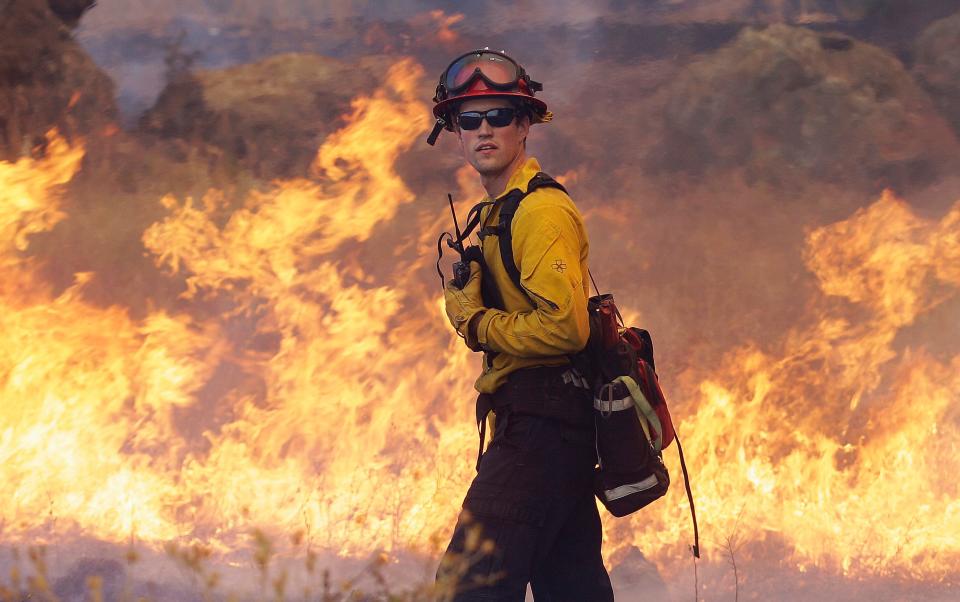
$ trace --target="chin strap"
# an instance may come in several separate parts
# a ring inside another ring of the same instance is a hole
[[[446,124],[445,120],[441,118],[438,118],[430,134],[427,139],[427,143],[432,146],[434,145],[441,131],[445,128]]]

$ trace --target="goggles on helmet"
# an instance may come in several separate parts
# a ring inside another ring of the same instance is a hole
[[[443,72],[436,89],[433,111],[436,121],[427,139],[428,144],[433,145],[443,128],[453,132],[457,117],[452,112],[459,103],[473,98],[488,97],[505,97],[512,98],[528,106],[532,123],[548,123],[553,117],[543,100],[535,97],[535,93],[544,89],[541,83],[533,81],[517,62],[502,51],[498,52],[485,48],[464,54],[455,59]],[[496,127],[494,123],[499,118],[486,115],[487,121]],[[482,116],[476,123],[478,128],[482,121]]]
[[[491,88],[505,91],[519,89],[521,80],[531,92],[542,91],[542,84],[532,81],[521,66],[504,54],[485,49],[473,51],[455,59],[446,70],[442,76],[436,92],[435,103],[465,91],[479,77]]]

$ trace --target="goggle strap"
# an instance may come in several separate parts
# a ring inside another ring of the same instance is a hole
[[[432,146],[434,145],[440,133],[445,127],[446,123],[442,118],[438,118],[432,130],[427,139],[427,143]]]

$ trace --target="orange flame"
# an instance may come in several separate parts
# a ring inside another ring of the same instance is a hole
[[[64,140],[54,130],[48,134],[45,157],[41,159],[23,158],[12,164],[0,161],[0,235],[0,254],[7,265],[21,263],[18,258],[13,257],[16,251],[22,251],[27,248],[30,235],[50,229],[65,216],[59,209],[59,199],[56,189],[70,180],[79,168],[83,153],[81,149],[70,149]]]
[[[125,358],[146,353],[154,344],[156,334],[177,324],[156,315],[140,327],[130,322],[122,310],[92,308],[80,300],[79,292],[92,275],[78,273],[75,285],[56,298],[31,273],[32,261],[21,256],[31,234],[47,230],[66,216],[59,208],[60,187],[74,177],[83,156],[82,148],[71,148],[55,133],[50,134],[44,159],[22,159],[14,164],[0,163],[0,209],[6,244],[0,250],[0,266],[3,271],[2,308],[2,401],[0,405],[0,457],[2,463],[4,507],[0,512],[0,522],[35,537],[56,536],[77,529],[94,536],[112,539],[135,528],[154,538],[174,537],[177,532],[159,518],[162,498],[175,495],[174,486],[150,468],[158,461],[146,453],[119,454],[141,436],[132,410],[173,379],[188,382],[205,376],[195,368],[168,363],[131,365]],[[172,395],[164,390],[158,396],[172,401]]]
[[[806,327],[793,329],[781,343],[766,351],[755,345],[732,351],[713,375],[687,380],[688,393],[696,397],[695,412],[679,425],[693,459],[694,487],[708,545],[718,546],[737,529],[754,541],[777,540],[792,548],[798,566],[834,567],[846,574],[904,574],[923,579],[941,579],[953,573],[960,560],[960,503],[955,482],[942,477],[960,471],[960,424],[955,400],[960,392],[960,355],[941,360],[918,348],[898,353],[893,342],[898,332],[957,290],[958,278],[960,202],[938,224],[919,218],[902,202],[886,192],[880,200],[847,220],[809,233],[805,260],[828,297],[825,311]],[[629,538],[642,549],[663,555],[685,537],[687,529],[681,497],[674,491],[675,505],[651,526],[649,514],[633,520],[637,530]],[[844,315],[852,310],[867,312],[856,321]]]
[[[46,157],[0,164],[0,273],[0,338],[0,492],[8,502],[0,510],[7,539],[55,540],[77,532],[113,541],[199,539],[225,550],[252,525],[278,532],[304,531],[310,544],[350,555],[403,548],[429,552],[449,532],[473,469],[472,382],[476,363],[445,323],[439,293],[411,285],[431,250],[424,232],[449,219],[444,210],[425,219],[432,226],[394,248],[375,238],[414,198],[395,168],[396,160],[429,128],[429,109],[420,102],[422,69],[405,59],[390,70],[382,88],[355,100],[345,127],[328,138],[313,163],[315,178],[276,182],[237,203],[215,190],[198,200],[162,198],[169,216],[144,231],[143,242],[161,268],[186,275],[188,314],[153,313],[138,321],[120,307],[100,308],[83,301],[83,286],[97,275],[79,274],[75,285],[56,297],[33,273],[28,238],[63,219],[58,190],[77,172],[84,152],[51,135]],[[947,358],[897,340],[922,314],[936,311],[960,286],[960,202],[941,221],[924,220],[889,193],[845,221],[810,232],[804,256],[824,295],[812,308],[818,310],[781,340],[734,349],[714,368],[685,374],[671,397],[688,401],[689,415],[676,417],[688,451],[706,551],[712,554],[724,535],[738,529],[749,542],[780,544],[798,567],[829,566],[850,575],[902,573],[921,579],[941,579],[960,563],[960,496],[950,475],[960,471],[959,354]],[[634,544],[668,569],[690,536],[681,486],[676,485],[666,499],[630,519],[606,521],[608,556]],[[480,192],[466,170],[456,175],[466,197]],[[375,244],[379,263],[357,258]],[[680,473],[666,453],[676,483]]]
[[[172,217],[145,232],[144,243],[157,254],[161,266],[189,272],[187,297],[228,293],[233,305],[230,316],[255,321],[255,336],[276,341],[270,352],[242,351],[230,358],[260,379],[263,393],[238,393],[236,417],[217,434],[208,434],[213,447],[206,458],[188,458],[189,479],[219,493],[204,497],[204,506],[193,519],[201,524],[248,523],[322,534],[321,544],[345,553],[372,548],[422,547],[436,524],[437,504],[454,511],[456,495],[437,497],[437,485],[424,486],[439,464],[459,474],[465,465],[452,459],[471,438],[470,426],[440,418],[421,420],[439,400],[423,391],[445,391],[451,382],[466,387],[466,373],[459,373],[460,361],[436,375],[409,362],[432,342],[446,346],[448,334],[438,323],[435,303],[405,299],[402,285],[411,266],[400,263],[390,286],[373,286],[361,267],[330,255],[342,245],[367,240],[376,226],[393,218],[399,207],[414,198],[392,167],[398,155],[416,141],[429,124],[429,109],[416,100],[421,70],[405,60],[389,72],[385,88],[354,102],[349,126],[331,136],[317,154],[314,169],[323,179],[278,182],[273,190],[250,196],[244,209],[234,212],[222,229],[212,219],[224,201],[217,193],[208,194],[201,206],[164,199]],[[456,446],[436,446],[437,429]]]

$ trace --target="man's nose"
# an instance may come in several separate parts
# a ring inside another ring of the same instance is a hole
[[[480,127],[478,131],[478,135],[483,136],[492,136],[493,132],[493,129],[485,115],[483,119],[482,119]]]

